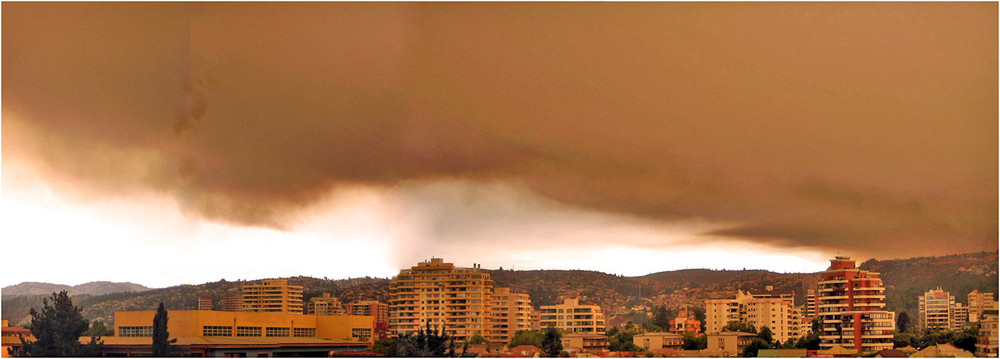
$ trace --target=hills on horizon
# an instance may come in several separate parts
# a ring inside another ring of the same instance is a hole
[[[140,284],[128,282],[94,281],[73,286],[62,284],[57,284],[41,282],[24,282],[14,285],[3,287],[0,291],[0,296],[6,297],[10,296],[33,295],[47,295],[54,292],[67,291],[69,295],[102,295],[114,293],[129,292],[139,292],[153,289]]]
[[[672,309],[682,305],[704,306],[704,299],[733,297],[736,290],[762,290],[769,285],[776,290],[793,291],[799,304],[804,300],[806,289],[812,287],[818,278],[817,273],[777,273],[764,270],[728,270],[688,269],[653,273],[642,276],[629,277],[593,271],[573,270],[522,270],[484,269],[494,280],[497,286],[507,286],[530,294],[534,306],[556,303],[561,297],[574,296],[601,305],[609,315],[609,325],[636,317],[631,308],[639,306],[665,305]],[[916,295],[939,286],[955,295],[962,302],[972,289],[997,293],[998,253],[979,252],[946,256],[883,260],[870,259],[858,264],[864,269],[881,272],[886,285],[887,308],[896,312],[905,311],[916,317]],[[196,309],[199,297],[210,296],[218,309],[226,292],[238,290],[243,284],[260,281],[221,281],[161,288],[150,288],[131,283],[91,282],[133,285],[120,287],[106,286],[104,288],[138,288],[133,290],[114,290],[110,292],[70,293],[76,305],[82,307],[85,318],[112,323],[114,311],[131,310],[153,310],[160,301],[169,309]],[[389,279],[372,277],[332,280],[300,276],[287,278],[290,284],[304,286],[304,301],[328,291],[345,302],[361,299],[388,300]],[[42,299],[51,294],[54,289],[29,282],[3,288],[2,317],[18,325],[29,319],[27,314],[30,307],[40,308]],[[8,294],[11,288],[27,294]]]

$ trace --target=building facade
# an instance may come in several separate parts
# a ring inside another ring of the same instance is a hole
[[[789,292],[760,291],[756,293],[738,290],[735,298],[729,299],[706,299],[706,333],[717,333],[722,332],[729,322],[740,322],[754,325],[758,330],[765,326],[771,330],[775,339],[785,342],[790,339],[795,339],[801,336],[799,311],[794,308],[794,295]]]
[[[506,287],[496,287],[490,299],[490,317],[489,328],[490,340],[508,344],[518,330],[531,330],[531,313],[533,309],[529,295],[525,293],[517,293]]]
[[[348,315],[372,316],[374,319],[375,340],[387,339],[388,335],[389,308],[388,304],[372,300],[357,301],[347,304],[346,311]]]
[[[998,357],[998,340],[1000,340],[998,328],[998,315],[996,310],[986,310],[979,318],[980,327],[976,345],[976,355],[982,357]]]
[[[303,286],[288,285],[287,280],[263,280],[261,284],[252,284],[242,286],[242,311],[247,312],[280,313],[303,314],[303,303],[302,299],[303,291]]]
[[[934,330],[950,330],[953,326],[952,310],[955,306],[955,300],[954,296],[939,287],[928,291],[918,296],[918,307],[919,319],[918,324],[920,328]]]
[[[951,329],[957,331],[963,330],[969,322],[969,309],[961,303],[956,303],[952,310],[952,325]]]
[[[545,328],[551,326],[567,333],[605,334],[606,325],[604,315],[600,307],[596,305],[592,305],[580,304],[579,298],[566,298],[561,304],[542,306],[539,308],[540,316],[540,327]]]
[[[230,312],[238,312],[243,311],[243,305],[242,294],[238,291],[230,291],[225,293],[222,304],[222,310]]]
[[[404,269],[390,281],[389,298],[389,336],[395,336],[415,333],[427,325],[443,331],[458,341],[464,341],[475,335],[480,335],[488,339],[489,303],[494,287],[493,281],[488,274],[475,265],[471,268],[459,268],[438,258],[432,258],[408,269]]]
[[[884,287],[879,273],[856,268],[856,262],[850,258],[838,256],[831,261],[831,266],[825,271],[820,273],[820,279],[818,283],[818,315],[821,321],[820,350],[826,350],[838,345],[854,349],[858,352],[875,352],[893,347],[891,331],[895,329],[895,317],[893,312],[884,310],[885,304]]]
[[[977,290],[973,290],[968,295],[967,299],[969,311],[969,320],[977,323],[979,319],[984,311],[989,310],[997,310],[997,302],[994,298],[994,293],[984,292],[980,292]]]
[[[214,310],[213,305],[213,301],[211,297],[205,296],[204,297],[200,297],[198,303],[198,310]]]
[[[343,315],[347,314],[339,298],[333,296],[329,293],[324,293],[320,296],[310,298],[306,305],[306,313],[314,315]]]
[[[720,355],[718,356],[729,357],[740,356],[746,347],[756,335],[748,333],[727,331],[728,332],[711,333],[707,334],[707,352]]]
[[[685,306],[678,311],[678,315],[675,319],[671,319],[669,323],[669,327],[668,331],[674,333],[681,334],[686,332],[695,334],[701,336],[701,321],[697,320],[693,311],[690,310]]]
[[[633,344],[648,351],[659,349],[671,349],[678,350],[682,349],[683,343],[683,336],[677,333],[661,332],[646,332],[648,333],[636,334],[633,337]]]

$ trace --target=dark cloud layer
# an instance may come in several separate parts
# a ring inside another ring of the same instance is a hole
[[[663,3],[659,4],[500,4],[478,3],[428,4],[172,4],[4,3],[3,8],[3,157],[29,160],[45,168],[49,178],[86,197],[152,189],[174,195],[183,210],[213,221],[291,229],[303,211],[344,183],[389,186],[402,182],[455,178],[516,181],[549,198],[575,206],[666,221],[691,219],[740,224],[707,234],[789,246],[847,249],[866,254],[911,255],[997,249],[998,20],[996,3],[816,4]]]

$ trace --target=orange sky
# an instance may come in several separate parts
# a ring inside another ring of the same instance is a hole
[[[996,3],[305,3],[184,4],[3,3],[2,40],[2,198],[6,213],[38,213],[0,231],[0,237],[60,242],[58,231],[40,234],[24,223],[44,223],[49,212],[95,225],[77,230],[97,244],[123,226],[121,212],[98,208],[109,203],[136,209],[135,231],[118,237],[128,252],[194,241],[212,251],[216,226],[226,237],[253,236],[260,243],[319,243],[334,249],[348,237],[370,244],[367,255],[388,257],[376,272],[385,273],[442,252],[456,256],[483,247],[469,262],[537,268],[585,267],[591,258],[644,256],[668,269],[690,266],[716,268],[751,265],[768,268],[768,260],[733,264],[742,249],[781,257],[789,270],[814,270],[835,253],[884,258],[997,250],[998,21]],[[156,225],[157,218],[175,218],[181,230]],[[701,262],[684,263],[676,253],[700,254]],[[610,260],[628,268],[629,259]]]

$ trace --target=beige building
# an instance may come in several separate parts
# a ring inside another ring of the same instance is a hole
[[[579,349],[590,352],[602,352],[608,350],[609,346],[609,341],[608,337],[602,334],[582,333],[570,333],[562,335],[561,339],[564,350],[572,348]]]
[[[751,324],[759,330],[766,325],[771,330],[775,339],[782,342],[799,338],[802,334],[800,329],[801,323],[799,312],[794,306],[794,296],[789,292],[776,292],[764,290],[757,293],[752,293],[748,291],[737,291],[736,298],[728,299],[706,299],[706,333],[720,333],[729,322],[738,322]]]
[[[512,292],[510,288],[502,287],[496,287],[490,299],[490,312],[489,333],[492,341],[509,343],[518,330],[531,330],[531,312],[533,311],[529,294]]]
[[[362,300],[347,304],[346,309],[347,315],[371,316],[374,318],[374,336],[376,340],[386,339],[388,336],[388,317],[389,308],[388,304],[373,300]]]
[[[707,334],[707,348],[706,352],[715,353],[719,353],[726,357],[740,356],[745,348],[752,340],[757,335],[741,332],[730,332],[713,333]]]
[[[939,287],[928,291],[918,296],[918,312],[919,317],[918,324],[921,329],[941,330],[947,330],[953,328],[953,322],[952,310],[956,305],[954,296]]]
[[[604,334],[606,325],[604,316],[600,307],[596,305],[590,305],[580,304],[578,298],[569,298],[564,300],[562,304],[550,305],[540,307],[540,327],[545,328],[552,326],[568,333],[581,333]]]
[[[957,331],[964,329],[969,322],[969,308],[961,303],[956,303],[952,310],[952,325],[951,329]]]
[[[1000,340],[998,329],[998,318],[997,311],[994,310],[984,311],[980,318],[980,329],[976,345],[976,355],[982,357],[998,357],[998,340]]]
[[[346,311],[344,310],[341,302],[338,298],[331,295],[331,293],[323,293],[322,296],[310,298],[306,306],[306,313],[314,315],[345,315]]]
[[[997,310],[998,306],[997,302],[994,298],[994,293],[984,292],[979,292],[978,290],[974,290],[969,293],[967,298],[969,311],[969,320],[973,322],[977,322],[984,311],[989,310]]]
[[[302,298],[303,286],[288,285],[287,280],[263,280],[261,284],[244,285],[242,288],[242,307],[244,312],[286,313],[295,314],[303,314],[303,303]]]
[[[683,343],[683,336],[679,334],[666,332],[646,332],[648,333],[637,334],[633,336],[633,344],[648,351],[659,349],[670,349],[681,350]]]
[[[488,326],[489,322],[489,303],[494,287],[493,281],[488,274],[475,265],[471,268],[460,268],[439,258],[432,258],[408,269],[401,270],[399,274],[391,280],[389,292],[389,323],[388,328],[390,336],[416,333],[427,324],[455,337],[456,341],[464,341],[475,335],[481,335],[489,340]]]

